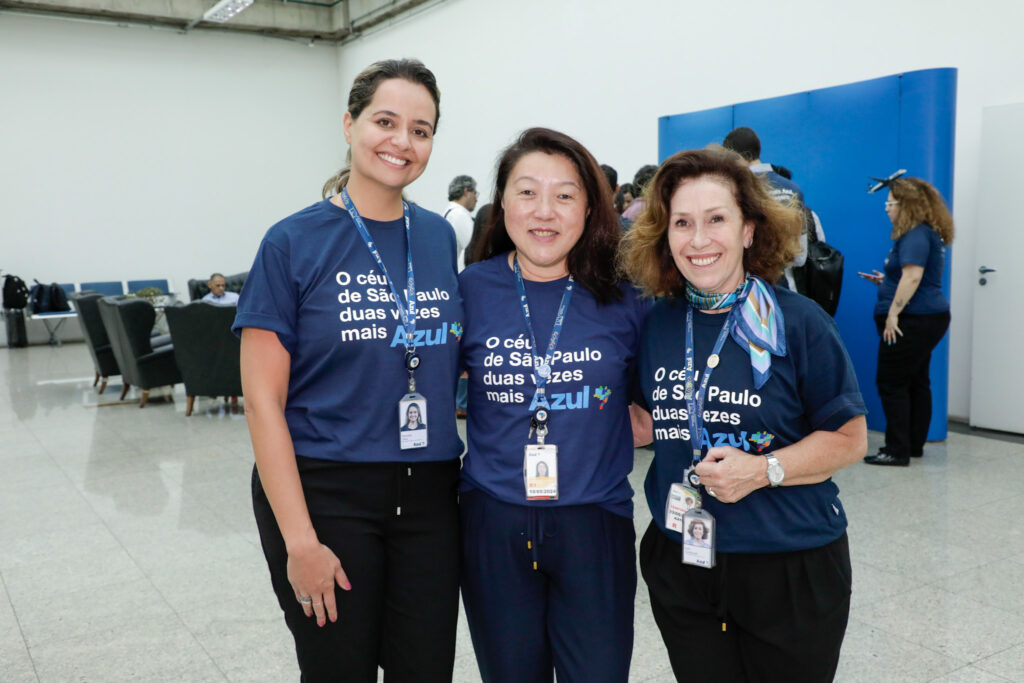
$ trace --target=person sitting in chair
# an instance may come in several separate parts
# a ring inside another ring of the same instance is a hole
[[[210,302],[215,304],[224,305],[237,305],[239,298],[239,294],[232,291],[227,291],[227,285],[225,276],[219,273],[213,273],[206,284],[211,291],[202,297],[202,301]]]

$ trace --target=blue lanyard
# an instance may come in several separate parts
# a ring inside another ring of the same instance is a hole
[[[750,288],[746,286],[727,315],[702,376],[698,390],[694,392],[695,373],[694,368],[693,309],[691,305],[687,304],[686,329],[686,343],[684,377],[685,383],[684,387],[690,433],[690,442],[692,450],[692,466],[696,466],[703,458],[703,409],[706,392],[713,369],[718,365],[720,353],[736,317],[744,304]]]
[[[346,188],[341,191],[341,199],[372,256],[385,277],[394,297],[402,322],[405,333],[405,347],[407,354],[412,353],[416,347],[415,341],[416,317],[416,298],[410,230],[410,215],[408,206],[403,200],[403,210],[407,243],[407,286],[408,306],[403,306],[402,298],[394,282],[387,271],[380,254],[354,204]],[[414,365],[409,368],[410,372],[415,369]]]
[[[544,359],[540,358],[530,315],[524,281],[521,272],[517,255],[513,259],[513,270],[519,295],[525,322],[530,336],[531,348],[531,353],[534,359],[533,368],[533,374],[536,386],[533,404],[544,408],[548,408],[545,390],[546,383],[551,374],[551,364],[561,333],[574,286],[574,279],[570,273],[554,323],[550,340]]]

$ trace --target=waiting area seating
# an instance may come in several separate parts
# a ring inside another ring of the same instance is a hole
[[[156,311],[148,300],[137,298],[102,297],[98,302],[100,316],[110,341],[110,346],[123,378],[122,401],[132,384],[142,390],[141,407],[145,407],[151,388],[175,384],[182,381],[181,374],[175,362],[173,345],[169,343],[154,347],[151,335],[156,318]]]
[[[240,370],[240,341],[231,331],[236,311],[235,306],[223,306],[200,301],[194,301],[187,305],[170,307],[165,310],[173,344],[174,354],[184,382],[187,398],[186,416],[191,416],[196,396],[212,396],[236,397],[242,394]]]

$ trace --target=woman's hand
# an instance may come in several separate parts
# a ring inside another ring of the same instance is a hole
[[[337,556],[326,546],[318,542],[289,552],[287,563],[287,576],[295,592],[296,600],[301,604],[306,617],[315,616],[319,626],[324,626],[327,618],[333,623],[337,621],[338,614],[334,591],[335,582],[344,590],[350,590],[351,586]]]
[[[694,470],[700,478],[700,482],[711,495],[723,503],[735,503],[766,484],[767,460],[763,457],[751,454],[731,446],[711,447],[704,458]]]
[[[859,272],[856,274],[860,277],[878,286],[882,283],[884,274],[878,271],[873,269],[871,273]]]
[[[649,444],[653,441],[653,422],[651,413],[645,410],[635,403],[629,404],[629,412],[633,434],[634,448],[645,446]]]
[[[899,327],[898,322],[898,316],[889,314],[886,319],[883,334],[883,340],[890,345],[894,344],[897,340],[897,336],[902,336],[902,332]]]

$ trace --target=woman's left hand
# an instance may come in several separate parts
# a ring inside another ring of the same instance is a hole
[[[764,458],[730,446],[723,446],[710,448],[705,457],[695,468],[695,472],[700,478],[701,485],[718,500],[724,503],[733,503],[739,501],[755,490],[762,487],[766,481],[767,462]]]
[[[883,333],[883,340],[890,345],[894,344],[897,340],[897,336],[902,336],[902,332],[899,327],[898,322],[898,316],[889,315],[887,316]]]

